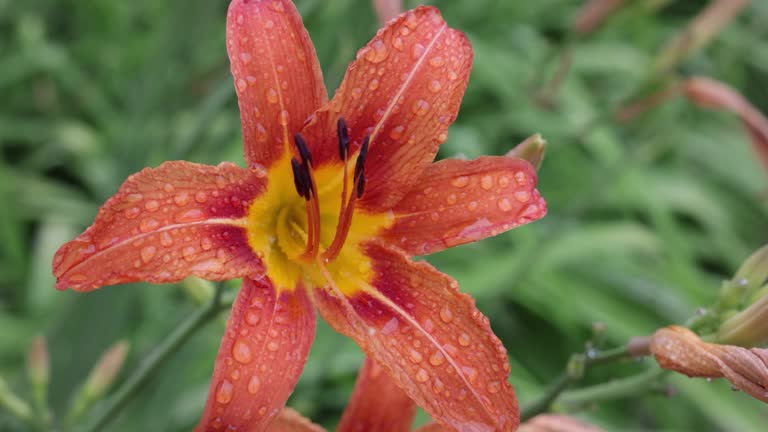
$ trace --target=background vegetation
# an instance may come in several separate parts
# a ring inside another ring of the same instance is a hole
[[[534,399],[562,372],[572,352],[583,352],[597,322],[605,325],[598,342],[609,348],[668,324],[685,322],[700,306],[715,302],[721,280],[729,278],[742,260],[768,239],[766,179],[739,121],[731,115],[700,110],[679,97],[627,124],[614,121],[611,112],[631,95],[643,92],[659,51],[707,1],[679,1],[655,8],[648,6],[659,1],[635,1],[591,35],[576,37],[570,29],[581,0],[472,0],[439,3],[449,24],[468,33],[476,51],[475,67],[460,116],[440,156],[501,154],[530,134],[540,132],[550,142],[539,185],[551,208],[544,220],[477,244],[467,245],[429,258],[437,267],[457,277],[466,291],[472,293],[511,353],[512,380],[523,403]],[[227,0],[30,0],[22,2],[0,1],[0,374],[25,399],[32,393],[24,370],[25,352],[36,334],[47,336],[52,362],[50,405],[59,418],[66,413],[73,395],[103,351],[120,338],[132,346],[121,380],[177,325],[199,307],[180,286],[120,285],[85,295],[54,290],[50,263],[55,250],[90,224],[99,206],[133,172],[174,158],[214,164],[225,159],[243,164],[239,115],[223,42]],[[723,383],[670,376],[664,389],[579,406],[579,416],[611,430],[759,431],[768,423],[768,408]],[[224,316],[195,335],[127,406],[108,430],[187,431],[199,419],[224,323]],[[707,48],[685,62],[668,76],[708,75],[738,88],[765,113],[768,108],[768,2],[756,1]],[[289,404],[326,427],[335,425],[350,393],[363,356],[355,344],[321,322],[307,368]],[[369,2],[354,0],[296,0],[320,55],[329,89],[336,88],[348,63],[379,26]],[[641,372],[648,364],[633,362],[591,370],[579,387]],[[0,411],[0,432],[28,428]],[[571,65],[560,83],[552,82],[567,48]]]

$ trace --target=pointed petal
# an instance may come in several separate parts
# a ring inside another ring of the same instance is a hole
[[[358,149],[365,135],[371,135],[370,150],[365,168],[368,181],[361,204],[372,210],[388,209],[402,197],[436,155],[439,146],[447,137],[447,129],[455,120],[469,77],[473,56],[471,45],[464,34],[448,27],[435,7],[420,7],[389,22],[368,45],[360,50],[355,61],[351,63],[341,86],[332,101],[317,113],[303,132],[312,147],[313,155],[318,165],[339,160],[336,136],[336,123],[339,116],[343,116],[349,128],[353,150]]]
[[[255,1],[234,0],[230,5],[227,20],[227,47],[240,107],[245,145],[245,156],[250,166],[261,165],[267,168],[280,157],[286,145],[301,128],[308,116],[327,102],[327,93],[313,44],[292,1],[288,0]]]
[[[318,425],[313,423],[296,411],[286,406],[268,426],[266,430],[268,432],[323,432],[326,430]]]
[[[209,398],[201,421],[196,430],[201,432],[237,430],[263,430],[284,406],[301,374],[314,338],[316,321],[314,310],[304,289],[300,287],[292,291],[277,291],[268,278],[256,280],[246,278],[232,310],[217,358],[209,393]]]
[[[354,392],[338,427],[336,432],[409,432],[416,413],[416,405],[380,366],[373,361],[367,358],[359,373]]]
[[[394,208],[395,224],[383,233],[382,237],[413,255],[426,255],[451,247],[496,235],[516,227],[539,219],[546,214],[546,204],[536,188],[537,178],[535,171],[528,161],[506,157],[482,157],[471,161],[453,159],[443,160],[432,165],[426,169],[414,188]]]
[[[518,426],[519,412],[515,393],[508,382],[509,366],[505,348],[492,332],[488,320],[475,306],[471,297],[458,291],[458,283],[425,262],[413,263],[404,253],[385,245],[370,243],[364,246],[373,263],[374,274],[381,275],[370,284],[360,281],[361,290],[347,298],[339,291],[335,282],[325,289],[313,291],[313,299],[325,319],[338,331],[355,339],[364,351],[390,374],[398,385],[436,420],[459,430],[487,430],[512,431]]]
[[[128,178],[115,195],[102,206],[93,225],[77,238],[62,246],[54,257],[53,267],[59,289],[71,288],[80,291],[89,291],[104,285],[142,281],[157,283],[174,282],[192,275],[211,280],[222,280],[263,274],[263,265],[248,244],[245,228],[245,217],[251,202],[265,191],[266,183],[264,171],[243,169],[230,163],[223,163],[216,167],[185,162],[167,162],[156,168],[147,168]]]

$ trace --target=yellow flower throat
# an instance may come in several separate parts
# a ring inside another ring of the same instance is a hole
[[[308,201],[297,192],[291,160],[293,154],[286,148],[281,159],[271,166],[268,173],[268,184],[265,193],[253,202],[249,210],[247,226],[249,245],[261,257],[266,267],[267,275],[278,289],[290,290],[301,283],[308,288],[330,284],[320,265],[325,267],[333,283],[346,295],[356,293],[360,280],[370,284],[374,276],[370,259],[360,249],[361,243],[375,238],[379,231],[392,225],[394,217],[391,211],[376,214],[354,207],[354,201],[348,213],[351,222],[347,232],[337,233],[343,219],[342,196],[347,193],[344,199],[347,206],[356,192],[355,176],[344,174],[356,163],[354,158],[325,165],[309,172],[317,188]],[[315,218],[319,232],[316,255],[307,256],[312,228],[312,209],[314,203],[319,214]],[[348,183],[344,188],[345,177]]]

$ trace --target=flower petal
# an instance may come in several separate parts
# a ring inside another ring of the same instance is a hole
[[[262,430],[280,412],[300,377],[315,334],[316,319],[314,310],[304,289],[299,287],[292,291],[277,291],[268,278],[257,280],[245,278],[243,286],[233,307],[217,358],[207,404],[201,421],[195,431]]]
[[[318,425],[313,423],[296,411],[286,406],[268,426],[266,430],[268,432],[323,432],[326,430]]]
[[[506,157],[482,157],[471,161],[453,159],[443,160],[428,167],[415,186],[394,208],[395,224],[383,233],[382,237],[413,255],[426,255],[454,246],[483,239],[536,220],[546,215],[546,203],[536,189],[537,177],[534,168],[525,160]]]
[[[387,210],[402,197],[436,155],[439,146],[447,137],[447,129],[455,120],[469,77],[473,56],[471,45],[464,34],[448,27],[435,7],[419,7],[389,22],[368,45],[359,51],[356,59],[349,67],[341,86],[331,102],[317,112],[303,132],[312,148],[313,156],[318,165],[339,160],[336,136],[337,118],[343,115],[349,128],[353,151],[359,147],[365,135],[370,135],[370,149],[365,170],[368,181],[361,204],[371,210]]]
[[[227,47],[239,102],[245,145],[245,156],[250,166],[261,165],[267,168],[280,157],[295,133],[299,131],[309,115],[327,102],[327,93],[313,44],[292,1],[288,0],[255,1],[234,0],[230,5],[227,20]]]
[[[168,162],[155,169],[147,168],[129,177],[116,194],[106,202],[99,212],[93,225],[78,237],[61,247],[54,257],[53,265],[58,289],[71,288],[80,291],[88,291],[104,285],[133,282],[142,280],[157,283],[177,281],[191,275],[212,280],[221,280],[263,274],[263,266],[248,244],[243,223],[249,204],[265,190],[264,171],[243,169],[227,162],[216,167],[185,162]]]
[[[336,287],[335,281],[329,282],[329,287],[313,291],[312,296],[322,315],[336,330],[355,339],[364,351],[390,374],[398,385],[436,420],[459,430],[489,430],[510,431],[518,427],[519,411],[514,391],[508,382],[509,366],[505,348],[492,332],[488,320],[475,306],[470,296],[460,293],[456,281],[423,262],[413,263],[402,251],[377,243],[368,243],[363,247],[373,261],[373,272],[379,276],[370,285],[360,280],[360,291],[346,298]]]
[[[438,423],[432,422],[422,426],[415,430],[415,432],[452,432],[452,429]]]
[[[416,405],[395,383],[383,368],[367,358],[359,373],[352,397],[345,411],[336,432],[409,432],[416,413]]]

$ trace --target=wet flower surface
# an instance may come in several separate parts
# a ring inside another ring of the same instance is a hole
[[[227,46],[240,107],[248,169],[227,162],[214,167],[185,162],[169,162],[131,176],[102,208],[90,228],[60,249],[53,261],[58,288],[88,291],[106,285],[139,281],[174,282],[193,275],[212,280],[244,278],[216,362],[208,403],[197,430],[264,430],[283,407],[301,373],[315,333],[315,308],[337,330],[355,339],[370,358],[437,421],[460,430],[514,430],[519,420],[516,397],[508,381],[509,365],[505,349],[469,296],[460,293],[456,281],[424,262],[413,262],[412,257],[485,238],[543,217],[547,206],[536,189],[536,171],[527,161],[504,156],[432,162],[456,115],[471,71],[473,51],[465,35],[448,27],[436,8],[420,7],[389,22],[357,55],[334,98],[329,103],[313,46],[292,1],[234,0],[230,6],[227,27]]]

